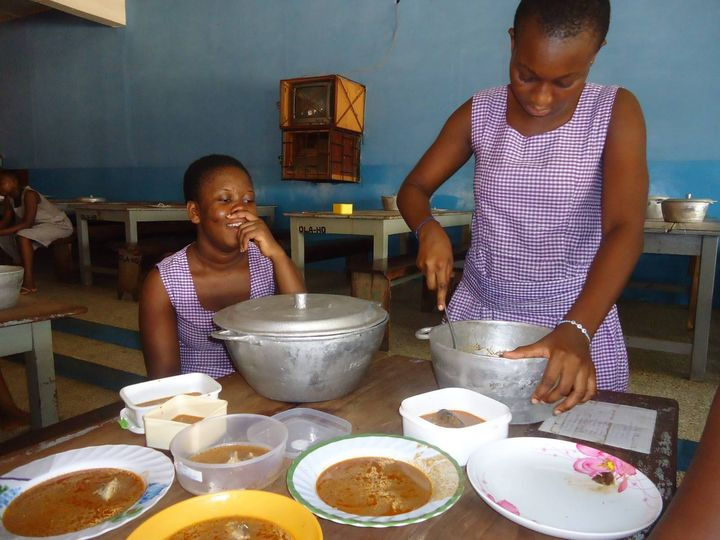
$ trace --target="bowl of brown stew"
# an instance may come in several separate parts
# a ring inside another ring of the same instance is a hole
[[[465,465],[473,452],[488,442],[507,437],[512,414],[506,405],[472,390],[461,388],[444,388],[406,398],[401,404],[399,411],[402,417],[404,435],[425,441],[438,447],[448,453],[461,465]]]
[[[276,479],[282,468],[288,433],[286,426],[280,421],[266,416],[253,414],[234,414],[207,418],[185,428],[174,437],[170,444],[170,451],[173,457],[178,480],[184,489],[196,495],[236,489],[262,489]]]

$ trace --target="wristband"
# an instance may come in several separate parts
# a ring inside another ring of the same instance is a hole
[[[414,230],[414,233],[417,239],[419,239],[419,235],[421,228],[429,222],[432,221],[436,221],[434,217],[435,216],[430,215],[430,216],[425,217],[417,226]]]
[[[591,343],[591,338],[586,328],[580,323],[574,320],[562,320],[555,326],[559,326],[563,324],[570,324],[577,328],[584,335],[587,340],[589,346]]]

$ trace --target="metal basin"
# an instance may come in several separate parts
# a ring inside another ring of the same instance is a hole
[[[217,313],[214,320],[223,330],[213,333],[213,337],[224,340],[235,367],[258,393],[270,399],[289,402],[314,402],[334,399],[344,396],[358,387],[375,354],[379,349],[388,320],[388,313],[375,303],[360,299],[335,295],[305,294],[296,295],[279,295],[251,300],[230,307]]]
[[[670,222],[702,222],[705,218],[710,204],[716,202],[710,199],[693,199],[690,194],[684,199],[666,199],[661,202],[662,215],[665,221]]]
[[[440,387],[458,387],[471,389],[507,405],[512,413],[512,424],[526,424],[540,422],[552,416],[553,405],[533,405],[530,400],[533,391],[541,379],[547,364],[547,358],[505,359],[497,356],[502,352],[533,343],[551,332],[550,328],[530,324],[500,321],[460,321],[453,323],[457,341],[457,349],[453,349],[450,332],[446,325],[420,329],[415,335],[420,339],[429,339],[434,373]]]
[[[18,300],[24,273],[23,267],[10,265],[0,265],[0,309],[6,309],[14,306]]]

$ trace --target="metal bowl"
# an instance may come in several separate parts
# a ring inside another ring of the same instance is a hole
[[[668,222],[702,222],[705,218],[710,204],[716,201],[709,199],[693,199],[689,193],[686,198],[666,199],[661,202],[663,219]]]
[[[662,208],[661,204],[663,200],[667,199],[667,197],[661,196],[649,196],[646,209],[646,219],[651,220],[663,221]]]
[[[388,319],[388,313],[374,302],[347,296],[323,294],[298,294],[269,296],[246,301],[224,309],[215,314],[213,321],[224,330],[212,333],[215,338],[224,340],[235,367],[258,393],[271,399],[289,402],[315,402],[340,398],[358,387],[375,354],[379,349]]]
[[[13,307],[17,303],[23,279],[24,271],[23,267],[10,265],[0,265],[0,309],[5,309]]]
[[[552,416],[553,406],[544,404],[534,405],[530,402],[533,391],[540,381],[547,365],[547,358],[504,359],[498,355],[502,352],[533,343],[550,333],[551,329],[536,325],[512,322],[480,320],[452,322],[456,337],[457,349],[453,348],[449,327],[445,325],[422,329],[415,333],[418,339],[429,339],[434,373],[440,387],[458,387],[470,389],[492,398],[508,406],[512,414],[512,424],[526,424],[540,422]]]

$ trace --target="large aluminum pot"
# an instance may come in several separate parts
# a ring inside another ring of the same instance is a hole
[[[23,267],[10,265],[0,265],[0,309],[4,309],[12,307],[17,303],[22,283],[24,272]]]
[[[457,350],[452,347],[452,341],[448,325],[420,329],[416,333],[416,338],[429,340],[434,373],[440,387],[460,387],[470,389],[490,397],[508,406],[512,414],[512,424],[528,424],[542,421],[552,416],[552,405],[539,404],[534,406],[530,401],[533,391],[542,378],[547,362],[547,358],[505,359],[498,356],[502,352],[533,343],[549,333],[550,328],[529,324],[512,322],[481,320],[452,322],[456,337]]]
[[[212,334],[215,338],[224,340],[235,367],[258,393],[271,399],[289,402],[312,402],[336,399],[353,391],[360,383],[374,355],[379,349],[388,320],[388,313],[377,303],[347,296],[322,294],[270,295],[239,303],[219,311],[214,317],[215,323],[223,329]]]
[[[698,199],[692,198],[692,194],[688,194],[686,198],[666,199],[661,202],[662,214],[665,221],[670,222],[702,222],[705,218],[710,204],[712,204],[716,201],[709,199]]]

